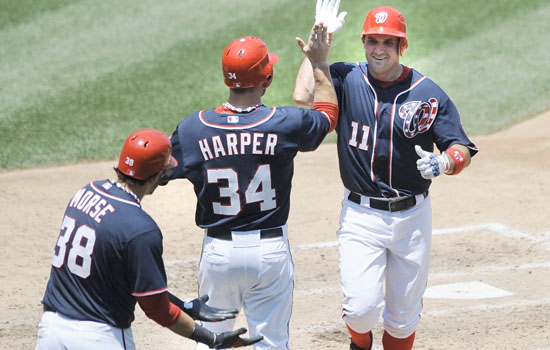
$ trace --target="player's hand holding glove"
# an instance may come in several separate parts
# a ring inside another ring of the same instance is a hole
[[[239,336],[247,332],[246,328],[242,328],[232,331],[217,333],[213,333],[209,330],[197,324],[190,338],[198,342],[204,343],[212,349],[235,348],[242,347],[254,344],[262,340],[264,336],[259,336],[248,338],[242,338]]]
[[[415,150],[419,157],[421,158],[417,160],[417,168],[421,174],[422,177],[426,179],[430,179],[438,176],[445,173],[450,167],[450,162],[447,153],[444,152],[442,155],[438,155],[423,150],[419,145],[415,145]]]
[[[338,13],[340,2],[340,0],[317,0],[316,5],[315,24],[323,22],[327,26],[329,34],[335,33],[342,28],[345,22],[345,18],[348,12],[344,11],[339,14]]]
[[[169,297],[170,301],[195,320],[211,322],[221,321],[235,318],[239,311],[235,309],[220,309],[209,306],[205,303],[210,299],[207,295],[205,295],[187,302],[181,300],[169,292]]]

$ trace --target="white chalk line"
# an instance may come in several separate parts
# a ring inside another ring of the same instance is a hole
[[[448,279],[460,277],[478,277],[483,274],[498,272],[502,272],[520,270],[526,270],[550,268],[550,262],[543,262],[541,263],[534,263],[518,265],[500,266],[495,266],[479,268],[468,271],[449,273],[429,273],[429,279],[431,280]],[[294,295],[299,297],[320,294],[341,292],[341,287],[338,285],[334,285],[325,287],[310,289],[298,289],[294,291]]]
[[[317,243],[307,244],[298,245],[293,248],[296,250],[307,250],[321,248],[326,248],[331,247],[338,246],[338,241],[330,241],[328,242],[321,242]]]
[[[308,296],[320,294],[334,293],[338,292],[342,292],[341,286],[339,285],[331,285],[333,286],[328,286],[320,288],[308,289],[296,289],[294,292],[294,296]]]
[[[461,233],[474,231],[485,230],[493,231],[507,237],[528,241],[532,243],[545,243],[550,251],[550,231],[544,233],[540,236],[533,236],[512,228],[500,223],[488,223],[486,224],[472,225],[450,228],[432,230],[432,235],[437,235]],[[327,242],[321,242],[297,245],[291,249],[297,251],[334,247],[338,246],[338,241],[329,241]],[[165,261],[165,265],[169,266],[192,263],[197,263],[200,258],[188,258],[184,259],[178,259]],[[508,267],[503,268],[508,270]]]
[[[534,243],[550,243],[550,232],[546,232],[539,236],[534,236],[509,227],[500,223],[486,223],[488,224],[470,225],[451,228],[437,229],[432,231],[432,235],[439,235],[460,233],[483,230],[487,230],[495,232],[503,236],[527,241]],[[329,241],[327,242],[323,242],[298,245],[293,248],[296,250],[306,250],[330,247],[338,246],[338,241]]]
[[[550,305],[550,298],[541,298],[543,299],[531,300],[518,300],[507,302],[495,304],[481,304],[470,306],[464,307],[452,308],[428,311],[423,312],[424,315],[433,316],[443,316],[450,315],[458,313],[473,312],[493,310],[501,309],[505,309],[517,307],[522,307],[541,306]]]
[[[429,279],[445,279],[461,277],[478,276],[482,274],[497,272],[503,272],[515,270],[526,270],[544,268],[550,268],[550,262],[544,262],[540,263],[534,263],[517,265],[501,266],[493,266],[474,269],[470,271],[449,272],[433,273],[429,273]]]
[[[168,267],[168,266],[181,265],[192,263],[197,263],[199,262],[199,258],[188,258],[184,259],[180,259],[170,260],[165,261],[165,266]]]

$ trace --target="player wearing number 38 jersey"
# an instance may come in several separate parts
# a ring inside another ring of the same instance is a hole
[[[50,276],[42,302],[44,310],[38,329],[36,350],[63,350],[68,349],[91,350],[135,350],[131,327],[136,301],[148,317],[178,334],[206,344],[213,348],[246,346],[259,341],[261,337],[245,339],[240,337],[247,329],[215,334],[196,323],[192,320],[223,320],[236,317],[237,310],[225,310],[213,308],[204,303],[209,299],[206,295],[186,303],[169,293],[162,255],[162,234],[154,220],[142,209],[141,198],[152,193],[177,163],[171,156],[171,142],[167,135],[155,129],[144,129],[132,133],[127,139],[122,149],[116,170],[117,180],[105,180],[93,181],[78,191],[69,202],[64,215],[59,236],[54,251]]]
[[[172,136],[173,154],[179,163],[173,174],[173,178],[188,178],[193,184],[197,197],[196,222],[205,232],[202,257],[199,268],[199,291],[210,296],[210,305],[221,308],[244,309],[252,336],[264,336],[263,340],[255,345],[255,349],[288,349],[289,334],[288,330],[291,313],[294,269],[289,250],[286,224],[289,213],[293,160],[298,151],[314,151],[335,126],[337,113],[336,96],[331,82],[327,58],[329,48],[326,27],[314,26],[308,45],[298,38],[299,44],[314,68],[316,98],[311,109],[292,107],[267,107],[261,103],[261,98],[272,81],[274,64],[278,59],[258,37],[241,37],[228,45],[221,58],[226,84],[229,88],[229,100],[218,107],[193,113],[181,122]],[[210,330],[225,331],[233,329],[233,319],[222,322],[205,324]]]

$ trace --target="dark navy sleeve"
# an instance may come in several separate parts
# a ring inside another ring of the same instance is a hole
[[[162,255],[163,250],[162,243],[162,236],[160,230],[155,230],[137,236],[128,242],[127,251],[127,262],[128,276],[130,287],[134,296],[144,296],[156,294],[167,290],[167,280]]]
[[[346,68],[346,64],[342,62],[337,62],[339,63],[335,63],[330,66],[330,71],[332,79],[333,85],[335,89],[337,96],[338,104],[341,105],[341,99],[342,81],[343,77],[345,77]]]
[[[475,155],[478,151],[475,145],[470,140],[464,130],[458,110],[452,100],[446,96],[446,100],[442,101],[438,115],[434,122],[434,141],[440,151],[444,151],[452,145],[457,144],[463,145],[469,148],[471,156]]]
[[[182,143],[180,139],[180,135],[179,130],[182,124],[180,123],[176,129],[173,133],[171,137],[172,151],[172,156],[176,159],[178,163],[177,167],[173,168],[168,179],[171,180],[180,178],[184,178],[183,170],[184,166]]]
[[[298,149],[303,152],[312,151],[318,148],[318,147],[324,139],[330,127],[330,122],[327,117],[321,112],[314,109],[300,109],[302,113],[301,120],[302,121],[299,133],[300,137],[298,144]]]

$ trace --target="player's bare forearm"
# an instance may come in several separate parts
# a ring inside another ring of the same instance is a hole
[[[313,103],[315,82],[313,74],[313,71],[310,60],[306,57],[303,61],[298,72],[295,84],[295,89],[293,94],[293,98],[295,103],[302,106],[311,107]]]
[[[315,90],[313,99],[313,103],[318,102],[327,102],[331,103],[336,104],[338,103],[337,98],[332,81],[330,73],[328,62],[322,66],[321,64],[314,67],[312,67],[315,84]]]
[[[189,338],[193,332],[195,328],[195,323],[192,318],[188,315],[186,313],[182,312],[179,318],[176,322],[176,323],[168,327],[169,329],[175,333],[184,337]]]

